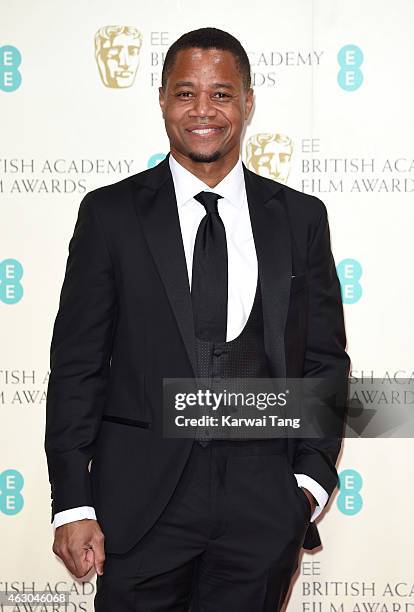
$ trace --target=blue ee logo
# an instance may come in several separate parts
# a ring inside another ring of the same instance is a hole
[[[339,475],[339,490],[340,492],[337,499],[337,507],[343,514],[350,515],[354,515],[361,511],[363,503],[362,496],[359,494],[363,483],[361,475],[356,470],[350,469],[342,471]]]
[[[20,71],[18,69],[21,63],[21,55],[19,51],[16,47],[9,45],[0,47],[0,90],[7,92],[13,92],[20,87],[22,79]]]
[[[7,259],[0,262],[0,301],[1,301],[7,304],[14,304],[20,301],[23,296],[23,288],[20,282],[23,275],[23,268],[20,262],[14,259]]]
[[[22,510],[24,502],[21,492],[24,482],[22,474],[16,470],[12,469],[8,469],[0,473],[0,511],[7,515],[14,515]]]
[[[355,91],[362,85],[363,79],[363,75],[360,67],[363,62],[363,54],[361,49],[355,45],[349,44],[341,48],[337,56],[338,62],[341,68],[337,77],[338,83],[341,88],[346,91]]]
[[[362,287],[359,281],[362,275],[362,266],[357,260],[349,258],[341,261],[337,267],[337,271],[341,286],[342,300],[344,304],[352,304],[358,302],[362,295]]]
[[[165,159],[166,155],[167,154],[161,153],[154,153],[148,160],[147,165],[148,169],[155,167],[160,162]]]

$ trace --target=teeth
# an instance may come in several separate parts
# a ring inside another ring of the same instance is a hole
[[[216,131],[218,129],[216,128],[209,128],[207,129],[198,129],[192,130],[192,133],[201,134],[205,134]]]

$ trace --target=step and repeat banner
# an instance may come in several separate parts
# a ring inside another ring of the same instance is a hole
[[[402,378],[407,386],[413,378],[412,238],[414,178],[414,141],[412,68],[414,56],[414,4],[409,0],[347,0],[263,0],[259,3],[185,0],[157,0],[153,2],[94,0],[49,0],[10,2],[0,0],[0,441],[0,590],[71,591],[71,603],[63,610],[93,610],[95,576],[76,581],[52,552],[53,530],[50,521],[50,492],[43,445],[50,342],[68,250],[80,202],[86,192],[158,164],[169,150],[158,101],[163,59],[170,44],[184,32],[208,25],[223,28],[239,38],[249,54],[256,98],[254,112],[243,141],[242,159],[251,170],[322,199],[328,208],[333,251],[342,289],[353,381],[377,379],[395,387]],[[383,431],[375,437],[362,436],[360,430],[345,440],[338,467],[342,486],[318,521],[323,548],[303,554],[291,591],[288,610],[308,612],[414,612],[413,516],[414,498],[413,439]],[[384,392],[384,402],[402,402]],[[368,396],[365,403],[367,422],[371,419]]]

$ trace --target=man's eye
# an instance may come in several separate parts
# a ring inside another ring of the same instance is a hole
[[[186,97],[184,98],[192,96],[192,92],[185,91],[187,92],[179,92],[176,94],[178,98],[179,97]]]
[[[232,97],[228,94],[223,92],[217,92],[213,95],[221,99],[228,98]]]

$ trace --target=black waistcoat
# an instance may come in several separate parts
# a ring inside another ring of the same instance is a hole
[[[260,282],[258,278],[254,301],[247,321],[241,333],[234,340],[220,342],[208,341],[196,338],[197,375],[202,378],[234,378],[253,377],[257,378],[270,377],[267,359],[264,347],[264,334]],[[208,429],[198,430],[197,441],[203,445],[207,445],[210,437]]]

